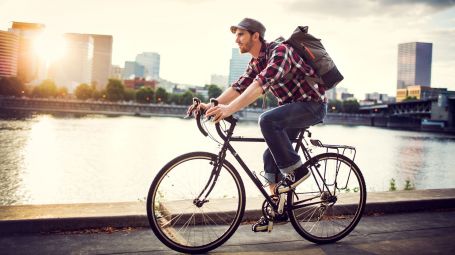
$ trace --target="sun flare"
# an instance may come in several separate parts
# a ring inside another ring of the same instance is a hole
[[[48,34],[44,33],[34,41],[35,50],[38,56],[39,56],[48,63],[51,63],[61,58],[65,55],[66,51],[66,43],[62,35],[56,35]]]

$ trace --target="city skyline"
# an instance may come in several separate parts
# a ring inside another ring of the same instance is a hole
[[[433,43],[432,86],[455,89],[455,72],[452,71],[455,64],[455,45],[449,41],[455,34],[455,9],[452,1],[401,1],[395,2],[384,0],[366,2],[350,0],[341,2],[333,1],[316,2],[310,1],[271,1],[266,4],[261,1],[251,1],[247,3],[197,0],[193,1],[172,0],[168,1],[145,1],[139,0],[130,2],[90,1],[45,1],[26,3],[26,1],[0,1],[0,30],[7,30],[13,21],[44,23],[49,34],[80,33],[113,35],[112,65],[121,65],[141,52],[158,52],[161,56],[160,76],[173,82],[189,84],[208,84],[212,74],[228,75],[231,50],[235,46],[234,39],[228,28],[246,16],[254,17],[263,22],[267,29],[265,38],[270,41],[281,35],[287,37],[297,25],[309,25],[311,33],[322,38],[324,44],[345,77],[345,81],[340,84],[358,97],[374,91],[395,95],[397,72],[397,45],[404,42],[424,41]],[[255,13],[250,10],[259,7],[265,10]],[[220,15],[220,13],[231,13],[231,15]],[[99,9],[107,10],[100,14]]]

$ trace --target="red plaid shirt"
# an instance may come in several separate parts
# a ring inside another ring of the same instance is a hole
[[[235,82],[231,86],[241,94],[255,79],[260,83],[265,93],[269,88],[272,93],[278,100],[279,105],[301,101],[312,101],[321,102],[323,99],[313,90],[305,79],[306,76],[315,77],[314,71],[312,67],[305,63],[303,59],[297,54],[292,47],[280,41],[276,41],[269,43],[263,43],[261,49],[258,59],[252,58],[244,74]],[[325,90],[320,86],[315,85],[321,95],[324,95]]]

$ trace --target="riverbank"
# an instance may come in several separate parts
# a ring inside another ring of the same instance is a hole
[[[25,233],[30,233],[60,231],[71,231],[84,229],[112,227],[113,228],[136,227],[149,227],[146,215],[145,202],[123,202],[121,203],[64,204],[60,205],[30,205],[0,206],[0,234]],[[431,210],[450,209],[455,209],[455,189],[434,189],[432,190],[421,190],[386,192],[370,192],[367,196],[367,203],[365,214],[374,214],[412,212]],[[242,221],[256,220],[261,214],[260,210],[263,199],[259,198],[247,198],[246,210]]]

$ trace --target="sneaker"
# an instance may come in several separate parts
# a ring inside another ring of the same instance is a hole
[[[268,228],[269,220],[263,216],[257,221],[257,222],[252,225],[252,231],[255,232],[267,232],[268,230]],[[284,214],[276,215],[273,222],[275,224],[283,224],[287,223],[288,219],[288,216],[286,212],[282,213]]]
[[[294,170],[294,172],[287,175],[285,180],[288,186],[296,187],[297,186],[305,180],[311,175],[311,173],[307,168],[302,166]]]

